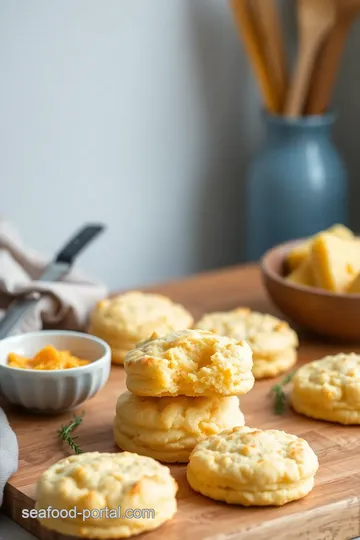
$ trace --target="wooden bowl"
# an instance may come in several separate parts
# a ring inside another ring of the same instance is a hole
[[[287,282],[284,278],[285,262],[286,254],[304,239],[283,244],[272,249],[265,254],[261,261],[261,268],[263,281],[269,295],[273,302],[281,311],[287,317],[299,326],[323,336],[354,342],[360,342],[360,294],[354,295],[338,294],[316,288],[307,287]]]

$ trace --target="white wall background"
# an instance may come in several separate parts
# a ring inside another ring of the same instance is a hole
[[[111,288],[129,287],[156,282],[241,260],[242,212],[242,180],[247,161],[259,142],[261,129],[257,91],[225,0],[0,0],[0,213],[17,223],[27,243],[50,254],[84,221],[99,220],[108,224],[108,231],[81,259],[81,266],[106,281]],[[360,154],[357,141],[360,116],[358,56],[360,52],[360,33],[358,27],[352,34],[347,52],[337,99],[341,113],[336,138],[350,165],[354,219],[360,187],[356,177],[360,170]],[[291,34],[294,25],[289,14],[288,21]]]

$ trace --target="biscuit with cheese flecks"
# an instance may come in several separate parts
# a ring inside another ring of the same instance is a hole
[[[209,331],[189,329],[162,336],[155,334],[149,339],[138,344],[136,348],[128,353],[125,359],[124,366],[127,375],[126,382],[128,390],[136,395],[158,397],[185,395],[191,397],[220,395],[224,396],[241,395],[245,394],[251,390],[254,384],[254,378],[252,372],[252,352],[249,346],[245,341],[217,335]]]
[[[113,454],[109,453],[90,452],[71,456],[61,460],[48,468],[42,475],[37,485],[37,499],[35,507],[41,524],[48,529],[62,534],[92,539],[114,539],[125,538],[155,529],[173,517],[177,510],[176,495],[178,487],[168,468],[151,458],[127,452]],[[76,508],[76,515],[56,517],[54,510],[70,511]],[[135,508],[139,515],[131,515]],[[52,513],[47,513],[48,508],[52,509]]]
[[[211,499],[244,506],[280,506],[306,496],[313,488],[315,475],[318,469],[318,461],[317,456],[305,440],[283,431],[273,430],[263,430],[246,427],[237,427],[233,429],[210,437],[196,446],[190,456],[187,468],[187,478],[190,485],[194,490]]]
[[[125,391],[118,398],[113,426],[114,438],[116,443],[121,449],[152,457],[162,462],[175,463],[186,463],[191,452],[197,443],[210,436],[231,428],[244,425],[244,416],[239,407],[239,400],[237,396],[225,397],[220,396],[204,397],[190,397],[184,396],[156,398],[152,397],[140,397]]]

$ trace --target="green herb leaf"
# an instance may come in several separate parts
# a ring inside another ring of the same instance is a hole
[[[73,420],[70,424],[66,426],[62,425],[60,429],[57,431],[58,435],[61,439],[63,441],[67,442],[70,447],[75,453],[75,454],[79,454],[83,452],[75,441],[79,438],[77,437],[72,437],[71,433],[75,429],[81,424],[85,413],[83,411],[82,415],[78,416],[74,415]]]
[[[296,370],[286,376],[277,384],[272,387],[271,392],[275,397],[274,408],[275,414],[280,415],[284,414],[286,410],[287,399],[284,390],[285,386],[290,383],[296,372]]]

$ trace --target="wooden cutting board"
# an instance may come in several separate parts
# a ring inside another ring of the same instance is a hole
[[[178,512],[173,520],[159,529],[140,537],[145,540],[187,540],[193,538],[197,540],[290,540],[294,539],[331,540],[346,540],[360,535],[360,427],[344,427],[306,419],[290,411],[280,417],[273,414],[273,400],[268,393],[275,380],[257,382],[253,390],[240,401],[248,425],[261,428],[274,428],[288,431],[306,439],[318,455],[320,466],[313,492],[305,499],[277,508],[245,508],[216,503],[193,492],[187,483],[185,476],[185,466],[172,466],[171,470],[179,485]],[[21,511],[34,507],[35,486],[40,474],[50,465],[68,454],[68,448],[63,446],[55,434],[61,423],[67,423],[71,418],[70,414],[55,417],[43,417],[31,415],[7,405],[6,410],[18,438],[20,450],[20,464],[18,472],[10,479],[5,492],[5,509],[10,517],[41,540],[65,540],[70,538],[49,532],[39,526],[35,519],[22,519]],[[276,313],[266,298],[257,267],[247,266],[196,276],[189,279],[159,287],[155,290],[183,303],[197,318],[206,311],[231,309],[240,305],[247,305],[258,310]],[[117,451],[112,438],[112,424],[117,397],[126,388],[123,367],[113,367],[110,380],[103,390],[80,409],[86,411],[83,423],[78,430],[79,442],[84,451]],[[299,353],[299,362],[309,361],[342,350],[337,346],[303,337]]]

